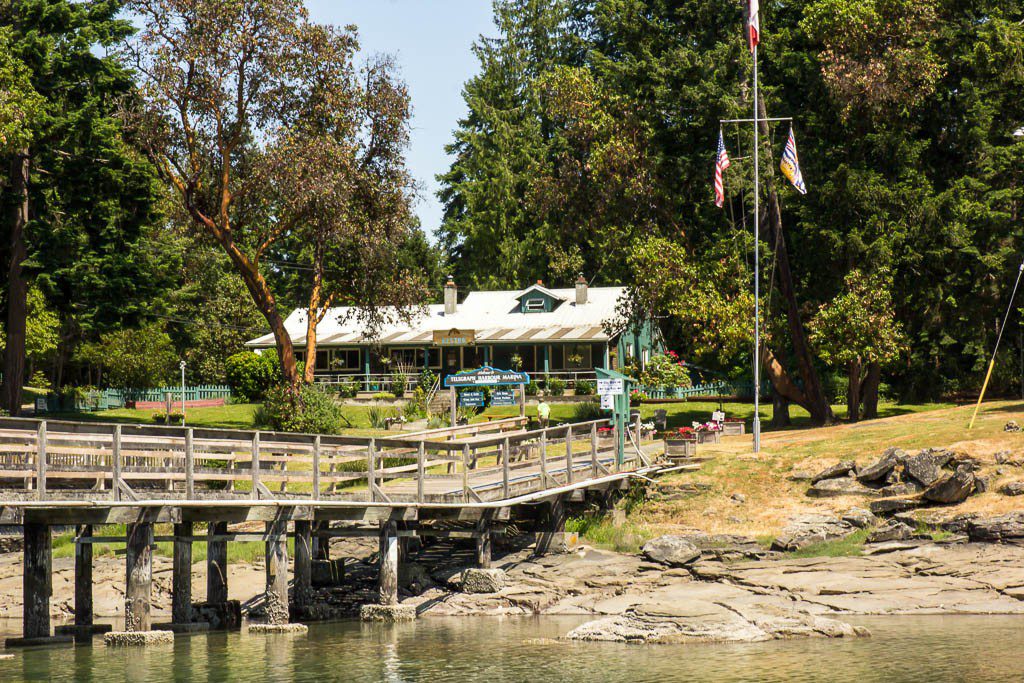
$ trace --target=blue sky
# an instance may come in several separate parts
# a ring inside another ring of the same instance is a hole
[[[435,195],[438,186],[433,176],[448,169],[450,161],[444,151],[458,120],[467,112],[461,96],[462,84],[476,72],[477,62],[471,51],[472,44],[481,34],[491,36],[495,34],[490,0],[306,0],[314,21],[341,25],[354,24],[358,27],[361,45],[365,53],[387,53],[393,55],[410,90],[413,109],[411,143],[408,159],[411,171],[422,187],[416,210],[428,235],[440,224],[442,208]]]

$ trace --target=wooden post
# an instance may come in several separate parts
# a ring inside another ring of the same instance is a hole
[[[194,452],[193,429],[189,428],[186,432],[185,441],[185,464],[186,486],[186,498],[189,500],[195,500],[194,471]]]
[[[568,425],[566,432],[565,442],[566,452],[566,480],[567,484],[573,484],[573,430],[571,425]]]
[[[24,524],[23,577],[23,638],[45,638],[50,636],[50,599],[52,592],[51,574],[52,550],[50,529],[48,525],[33,523]]]
[[[561,497],[557,497],[545,505],[544,511],[538,521],[535,552],[538,556],[552,552],[562,552],[566,549],[565,538],[565,525],[567,517],[566,505]]]
[[[526,411],[526,384],[519,384],[519,413],[521,418],[525,417]]]
[[[320,475],[321,437],[319,434],[315,437],[313,449],[313,470],[312,477],[313,479],[312,500],[320,500]]]
[[[93,614],[92,569],[93,544],[89,542],[76,542],[75,547],[75,617],[74,622],[76,626],[91,626],[94,618]],[[93,535],[93,525],[79,525],[76,530],[77,538],[88,541]]]
[[[46,496],[46,477],[47,455],[47,422],[44,420],[39,423],[37,434],[36,482],[37,494],[37,500],[44,500]]]
[[[379,548],[380,563],[379,568],[379,587],[380,605],[394,605],[398,603],[398,583],[399,561],[397,526],[397,522],[389,520],[381,523],[380,529]]]
[[[476,548],[477,554],[477,563],[480,568],[487,569],[491,567],[492,553],[492,543],[490,531],[491,523],[491,514],[489,510],[482,514],[477,526]]]
[[[288,561],[287,538],[287,521],[282,519],[267,523],[266,558],[266,612],[269,624],[284,624],[289,622],[288,593]]]
[[[294,524],[295,530],[294,541],[295,545],[293,601],[297,605],[305,605],[310,602],[312,586],[311,581],[311,564],[313,555],[312,538],[312,522],[307,520],[296,520]]]
[[[317,560],[330,560],[330,537],[316,535],[312,537],[313,549],[313,558]],[[318,531],[328,531],[330,528],[330,521],[320,521],[316,525]]]
[[[112,497],[116,500],[121,500],[121,471],[122,467],[121,444],[121,425],[114,425],[112,441]]]
[[[502,495],[506,500],[510,495],[509,487],[510,471],[510,441],[508,437],[503,439],[502,447]]]
[[[424,502],[425,476],[425,445],[423,441],[419,441],[417,448],[417,501],[421,503]]]
[[[192,522],[183,522],[174,525],[174,535],[172,569],[172,624],[187,624],[191,622],[191,609],[192,597],[191,593],[192,565],[192,542],[193,526]]]
[[[462,483],[464,495],[464,499],[468,502],[470,497],[469,490],[469,474],[470,452],[470,447],[468,443],[463,445],[462,454]]]
[[[450,408],[451,406],[450,425],[452,428],[456,427],[457,417],[457,396],[455,387],[453,385],[450,389]]]
[[[222,536],[227,534],[227,522],[211,522],[208,526],[207,557],[207,601],[213,603],[223,603],[228,601],[228,579],[227,542],[223,540],[211,540],[216,536]]]
[[[590,442],[591,468],[592,478],[597,478],[599,470],[598,465],[598,429],[597,424],[595,421],[591,426]]]
[[[252,487],[251,496],[254,500],[259,498],[259,484],[260,464],[259,460],[260,450],[260,434],[257,430],[253,435],[251,449],[251,485]]]
[[[542,430],[540,441],[540,445],[539,449],[540,453],[541,489],[547,488],[549,476],[547,470],[546,450],[547,444],[547,440],[546,436],[547,430],[546,428]]]
[[[125,617],[125,630],[131,632],[149,631],[151,627],[152,550],[153,542],[153,524],[147,521],[128,525],[127,532],[126,566]]]
[[[375,439],[371,438],[368,443],[367,458],[368,465],[367,474],[369,494],[369,502],[375,501],[376,497],[375,493],[376,485],[375,458]]]

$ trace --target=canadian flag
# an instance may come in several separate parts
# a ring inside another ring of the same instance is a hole
[[[759,25],[759,0],[748,0],[747,38],[750,49],[753,51],[754,47],[759,44],[759,36],[760,32]]]

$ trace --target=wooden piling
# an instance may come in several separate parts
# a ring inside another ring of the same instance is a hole
[[[379,584],[380,604],[385,605],[396,605],[398,601],[398,583],[399,561],[397,523],[389,520],[381,523],[379,549],[380,562],[379,569]]]
[[[487,511],[482,514],[477,526],[476,548],[477,554],[477,563],[480,568],[487,569],[491,567],[492,555],[491,524],[491,518],[493,514],[491,511]]]
[[[24,524],[23,591],[23,634],[25,639],[50,637],[50,600],[52,592],[51,574],[52,556],[51,533],[48,525],[33,523]]]
[[[227,542],[220,540],[208,540],[207,547],[207,601],[211,603],[224,603],[228,601],[228,579]],[[208,526],[208,537],[227,535],[227,522],[211,522]]]
[[[80,525],[76,530],[77,538],[87,542],[76,542],[75,547],[75,599],[74,608],[75,612],[74,625],[79,626],[92,626],[94,617],[93,610],[92,572],[93,568],[93,544],[89,541],[93,534],[93,525]]]
[[[288,560],[287,537],[287,520],[278,519],[267,523],[266,544],[266,610],[268,622],[272,624],[284,624],[289,622],[288,595]]]
[[[311,581],[312,571],[313,544],[312,533],[312,521],[298,520],[294,522],[295,530],[294,588],[293,593],[293,602],[297,605],[305,605],[310,602],[312,587]]]
[[[553,552],[561,552],[565,550],[565,526],[567,518],[567,510],[563,497],[556,497],[543,506],[541,515],[537,522],[535,553],[541,555]]]
[[[192,540],[193,526],[192,522],[184,522],[174,525],[174,537],[172,571],[172,623],[176,625],[191,623]]]
[[[125,632],[142,632],[151,630],[152,551],[153,543],[153,524],[148,521],[128,525],[127,534],[126,562],[125,621]]]

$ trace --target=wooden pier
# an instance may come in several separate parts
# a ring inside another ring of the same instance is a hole
[[[207,606],[227,604],[227,541],[264,542],[267,573],[265,604],[269,622],[288,622],[290,606],[302,605],[311,593],[311,564],[330,555],[323,552],[332,537],[374,535],[380,542],[380,604],[397,604],[399,552],[403,537],[430,536],[475,539],[479,566],[490,566],[491,536],[513,520],[530,519],[540,553],[563,544],[567,504],[628,486],[628,478],[655,470],[651,457],[635,444],[616,454],[616,439],[606,419],[528,431],[524,417],[381,438],[0,418],[0,524],[21,525],[24,531],[24,634],[9,645],[53,642],[50,622],[51,526],[76,527],[75,624],[60,628],[56,638],[87,638],[99,630],[92,621],[92,543],[123,542],[126,546],[126,629],[149,631],[153,552],[156,541],[173,541],[172,630],[197,630],[191,595],[192,543],[207,543]],[[125,537],[95,537],[94,526],[125,523]],[[264,522],[264,533],[228,533],[228,523]],[[294,577],[289,577],[288,536],[295,536]],[[172,536],[156,536],[155,524],[173,524]],[[205,533],[195,533],[196,524],[205,524]]]

